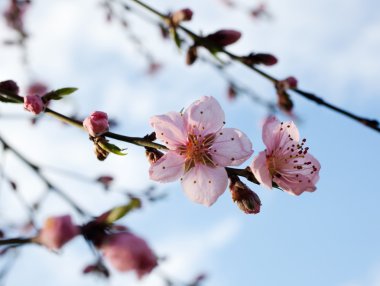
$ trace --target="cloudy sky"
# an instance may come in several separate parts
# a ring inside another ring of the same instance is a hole
[[[311,152],[322,163],[321,178],[315,193],[294,197],[278,191],[251,186],[260,196],[263,204],[261,214],[254,216],[244,215],[232,202],[228,191],[210,208],[194,204],[185,197],[178,182],[158,186],[159,190],[169,194],[166,200],[145,207],[122,221],[148,241],[159,255],[168,257],[158,270],[142,281],[142,285],[163,285],[161,276],[166,275],[181,281],[189,281],[199,273],[208,273],[205,285],[216,286],[268,286],[283,285],[380,286],[380,227],[379,188],[376,180],[380,173],[379,134],[352,121],[294,95],[301,136],[307,138]],[[148,123],[149,116],[174,110],[178,111],[203,95],[211,95],[217,98],[225,111],[228,127],[240,128],[251,138],[256,154],[263,149],[260,126],[268,111],[243,96],[233,103],[226,99],[226,82],[209,66],[199,63],[189,68],[184,63],[184,56],[172,43],[161,40],[156,28],[132,14],[127,16],[130,28],[164,67],[153,77],[146,75],[146,62],[128,36],[116,23],[106,24],[104,12],[95,0],[35,0],[27,15],[26,26],[31,35],[28,45],[29,65],[26,69],[20,62],[20,52],[17,48],[0,47],[0,80],[15,79],[23,89],[34,80],[44,81],[52,88],[75,86],[80,90],[66,100],[56,103],[53,108],[64,113],[76,112],[83,117],[96,109],[107,112],[120,123],[113,131],[132,136],[142,136],[152,131]],[[295,75],[302,89],[314,92],[331,102],[370,118],[380,118],[380,61],[378,53],[380,49],[380,4],[374,0],[329,1],[273,0],[266,2],[272,16],[270,20],[254,21],[243,10],[227,8],[217,0],[170,1],[156,0],[147,2],[163,11],[175,10],[185,5],[194,11],[193,21],[186,26],[197,32],[209,33],[221,28],[237,29],[243,33],[242,39],[229,49],[238,54],[247,54],[252,51],[274,53],[279,59],[279,64],[265,70],[280,78]],[[128,157],[111,156],[104,163],[96,160],[86,134],[72,127],[65,127],[51,118],[44,117],[37,126],[31,126],[28,115],[18,106],[0,105],[0,134],[32,161],[43,166],[54,166],[93,178],[101,174],[113,174],[116,178],[115,192],[105,193],[99,187],[46,169],[44,173],[94,215],[124,201],[118,190],[131,190],[138,192],[152,184],[148,179],[148,166],[142,149],[120,142],[120,147],[128,147]],[[75,239],[58,255],[36,246],[25,247],[6,280],[6,285],[38,284],[43,285],[134,285],[136,280],[133,274],[114,274],[110,282],[82,276],[80,270],[94,258],[81,239]],[[20,192],[30,202],[36,200],[44,189],[40,181],[11,154],[1,154],[1,161],[6,174],[18,181]],[[228,69],[229,74],[268,100],[275,100],[274,87],[257,75],[239,66],[233,66]],[[6,184],[2,183],[0,205],[1,224],[22,222],[27,216]],[[38,217],[40,224],[46,216],[72,212],[71,208],[51,194]],[[11,38],[15,35],[0,21],[0,40]],[[240,0],[241,7],[252,7],[259,2],[246,3]],[[3,10],[7,1],[0,0],[0,9]]]

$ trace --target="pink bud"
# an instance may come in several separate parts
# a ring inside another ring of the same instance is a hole
[[[216,32],[205,37],[208,40],[219,46],[223,46],[222,47],[230,45],[236,42],[240,39],[241,35],[242,34],[238,31],[234,30],[220,30]]]
[[[269,66],[276,64],[278,61],[276,57],[270,54],[263,53],[259,53],[255,54],[256,53],[252,53],[245,57],[243,57],[243,62],[248,65],[251,66],[261,64]]]
[[[40,96],[36,95],[29,95],[25,97],[24,98],[24,108],[30,112],[31,112],[37,115],[42,112],[45,108],[46,107]]]
[[[106,113],[99,111],[95,111],[88,117],[83,121],[83,125],[84,127],[92,137],[96,137],[101,135],[107,132],[109,128],[109,126],[108,117]]]
[[[104,175],[106,176],[101,176],[96,179],[96,181],[102,184],[107,191],[110,186],[114,179],[112,176],[108,176]]]
[[[10,92],[14,94],[18,94],[19,92],[19,88],[17,84],[17,83],[12,80],[8,80],[0,82],[0,89],[3,89]]]
[[[132,233],[123,232],[121,233],[112,234],[105,238],[100,248],[105,258],[110,262],[113,267],[122,272],[131,271],[135,271],[138,277],[140,278],[149,273],[157,266],[157,258],[145,241]]]
[[[45,222],[43,227],[37,238],[37,242],[45,246],[50,249],[56,250],[60,249],[63,245],[80,233],[79,227],[73,224],[70,215],[65,215],[63,216],[53,217],[49,217]]]
[[[185,21],[189,21],[192,19],[193,13],[191,9],[187,8],[176,11],[176,12],[173,13],[171,17],[172,21],[173,24],[176,25],[180,24],[180,23]]]
[[[297,88],[297,86],[298,82],[296,78],[292,76],[289,77],[284,80],[284,81],[286,88],[289,89]]]

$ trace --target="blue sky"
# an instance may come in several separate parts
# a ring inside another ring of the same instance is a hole
[[[178,182],[159,186],[160,190],[169,192],[168,198],[133,214],[123,221],[151,244],[159,255],[167,255],[168,259],[160,269],[142,281],[142,285],[163,285],[159,271],[187,282],[201,271],[210,275],[205,285],[273,286],[282,285],[380,286],[380,207],[380,195],[376,180],[379,175],[379,134],[294,95],[295,113],[303,120],[299,125],[301,136],[307,138],[311,153],[319,159],[322,166],[317,192],[296,197],[275,190],[269,191],[255,185],[250,185],[260,196],[263,204],[261,213],[256,216],[246,216],[232,203],[228,190],[211,209],[187,201]],[[231,104],[225,97],[226,84],[211,68],[199,63],[190,68],[184,65],[184,54],[180,54],[172,44],[161,41],[156,30],[132,15],[128,18],[133,31],[137,31],[146,45],[154,48],[153,53],[164,65],[162,72],[152,78],[145,75],[145,62],[117,25],[105,25],[103,12],[94,1],[49,1],[35,0],[27,19],[27,27],[31,34],[29,45],[30,71],[26,72],[20,64],[18,50],[1,47],[0,80],[11,78],[18,81],[22,88],[35,79],[46,81],[52,88],[75,86],[80,90],[67,100],[54,105],[55,110],[65,112],[78,111],[83,117],[95,110],[104,110],[121,123],[114,131],[128,135],[144,135],[152,131],[147,121],[150,116],[181,109],[203,95],[212,95],[219,100],[226,113],[227,126],[242,129],[252,139],[255,155],[263,149],[260,125],[267,112],[244,97]],[[380,118],[379,52],[380,46],[380,6],[376,0],[329,1],[275,0],[266,2],[274,17],[271,21],[253,21],[241,12],[227,9],[216,0],[180,2],[157,0],[149,2],[163,11],[188,6],[194,10],[194,19],[188,26],[195,31],[212,32],[221,28],[233,28],[243,32],[243,38],[230,50],[240,55],[253,51],[271,52],[280,58],[278,65],[266,70],[280,78],[292,75],[297,77],[301,88],[314,92],[335,104],[369,117]],[[0,117],[0,134],[37,163],[77,171],[91,177],[106,173],[115,174],[117,188],[140,191],[151,183],[148,179],[148,166],[142,149],[128,145],[128,157],[111,157],[104,162],[98,162],[93,155],[92,147],[85,134],[71,127],[63,128],[54,120],[45,118],[34,128],[25,120],[10,120]],[[80,276],[80,269],[93,259],[82,239],[76,239],[57,255],[35,246],[25,247],[7,280],[7,285],[22,285],[34,283],[41,285],[102,285],[96,279]],[[123,201],[123,197],[116,193],[105,194],[97,187],[46,171],[48,176],[95,214]],[[6,156],[5,172],[19,179],[20,191],[30,201],[36,200],[43,186],[11,156]],[[242,67],[230,67],[230,74],[266,98],[275,100],[273,88],[269,83]],[[3,184],[0,203],[0,222],[21,222],[26,215]],[[41,223],[47,215],[67,213],[71,209],[51,195],[39,217]],[[109,285],[135,284],[134,274],[115,274]],[[18,107],[0,105],[0,114],[26,114]],[[0,22],[0,38],[12,35]],[[0,1],[1,9],[6,1]]]

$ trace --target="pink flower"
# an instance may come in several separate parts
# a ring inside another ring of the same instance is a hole
[[[42,96],[47,93],[48,87],[44,84],[40,82],[35,82],[30,85],[29,86],[27,90],[27,94],[30,95],[38,95]]]
[[[214,98],[205,96],[188,107],[183,114],[176,112],[171,112],[167,114],[151,117],[150,122],[155,130],[157,138],[163,141],[170,150],[154,164],[152,164],[149,173],[152,180],[163,182],[169,182],[181,178],[183,189],[190,200],[208,206],[212,205],[225,190],[228,182],[228,177],[224,167],[231,165],[235,166],[241,164],[249,158],[253,152],[251,143],[247,136],[238,129],[228,128],[223,128],[225,117],[224,113],[219,104]]]
[[[83,125],[84,127],[92,137],[100,136],[101,135],[105,133],[109,130],[109,126],[108,117],[106,113],[99,111],[95,111],[88,117],[83,121]]]
[[[267,149],[261,152],[254,159],[250,167],[253,173],[260,183],[268,188],[272,188],[272,181],[278,185],[282,189],[287,192],[295,195],[299,195],[306,191],[311,192],[316,190],[315,185],[319,178],[320,163],[308,152],[309,148],[304,146],[306,139],[299,141],[299,133],[297,128],[293,122],[280,122],[274,117],[269,117],[264,124],[262,137]]]
[[[41,97],[37,95],[29,95],[25,97],[24,98],[24,108],[29,111],[37,115],[42,112],[45,108],[46,106]]]
[[[56,250],[60,249],[63,245],[80,233],[79,227],[73,224],[70,215],[65,215],[63,216],[53,217],[49,217],[45,222],[43,227],[37,238],[37,241],[50,249]]]
[[[139,278],[140,278],[149,273],[157,266],[157,258],[145,241],[132,233],[123,232],[121,233],[112,234],[106,237],[100,248],[105,258],[110,262],[113,267],[122,272],[131,271],[135,271]]]

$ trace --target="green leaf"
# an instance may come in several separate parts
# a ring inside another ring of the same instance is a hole
[[[113,153],[117,155],[123,156],[127,155],[127,152],[123,153],[124,150],[126,150],[126,149],[122,149],[115,145],[107,142],[100,142],[98,143],[101,148],[106,151]]]
[[[175,43],[179,50],[181,50],[182,41],[175,28],[171,28],[173,29],[170,29],[170,31]]]
[[[44,101],[55,100],[59,100],[66,96],[71,94],[78,90],[77,88],[71,87],[65,87],[67,88],[63,88],[52,91],[48,93],[43,96]]]
[[[103,222],[108,223],[110,224],[122,218],[130,212],[135,209],[139,209],[142,205],[140,199],[134,198],[133,197],[127,205],[125,205],[119,206],[112,209],[104,214],[100,216],[105,221]]]

